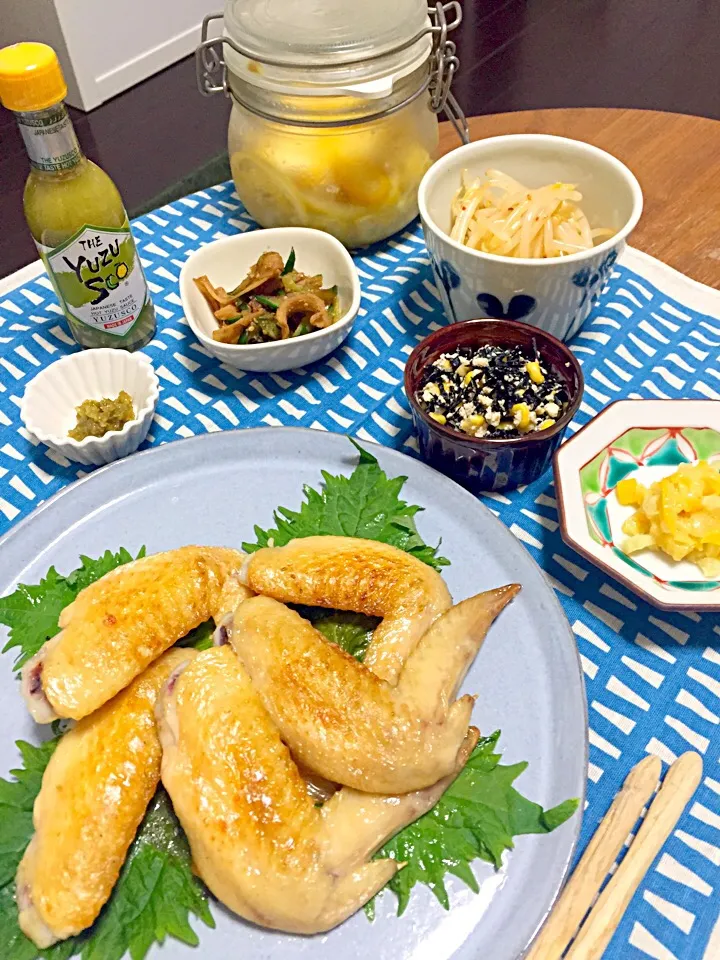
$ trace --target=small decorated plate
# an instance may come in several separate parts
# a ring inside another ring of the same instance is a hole
[[[626,538],[621,528],[636,508],[621,505],[616,494],[617,483],[631,476],[646,487],[676,471],[679,465],[699,461],[720,462],[720,401],[672,400],[622,400],[611,404],[563,445],[554,456],[554,470],[562,537],[568,544],[645,599],[663,609],[720,610],[720,579],[704,578],[695,563],[674,560],[654,548],[627,555],[620,546]]]

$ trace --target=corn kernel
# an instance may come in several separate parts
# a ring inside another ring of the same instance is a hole
[[[530,412],[527,404],[523,402],[515,404],[511,407],[511,412],[514,416],[515,424],[519,430],[524,430],[528,429],[530,422]]]
[[[540,384],[544,382],[545,378],[540,368],[539,362],[535,360],[536,361],[529,361],[526,366],[527,373],[532,381],[537,384]]]
[[[636,505],[641,503],[646,491],[644,487],[633,477],[627,477],[618,482],[615,489],[618,501],[621,505],[626,506]]]
[[[446,417],[442,414],[433,412],[429,414],[431,418],[443,426],[446,422]]]
[[[479,414],[474,414],[462,420],[461,428],[465,433],[474,434],[485,422],[485,418]]]

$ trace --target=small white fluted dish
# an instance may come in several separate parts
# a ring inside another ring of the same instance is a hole
[[[434,163],[424,176],[419,188],[419,207],[426,244],[445,310],[450,323],[479,318],[519,320],[540,328],[564,341],[573,336],[589,315],[642,212],[643,200],[640,186],[634,175],[620,160],[591,144],[556,136],[536,134],[519,134],[485,138],[455,149]],[[561,257],[538,259],[505,257],[472,249],[450,238],[451,202],[466,168],[471,175],[483,176],[488,169],[499,169],[532,189],[559,181],[576,184],[583,197],[580,204],[592,227],[606,227],[615,231],[611,237],[588,250]]]
[[[27,386],[22,400],[20,414],[27,430],[43,443],[72,461],[86,465],[103,465],[127,456],[135,451],[146,437],[150,427],[159,395],[159,382],[149,358],[141,353],[129,353],[121,349],[98,348],[72,354],[54,362],[38,374]],[[117,397],[123,389],[132,397],[135,418],[125,424],[121,430],[109,432],[102,437],[88,437],[79,442],[66,435],[76,425],[76,409],[83,401]]]
[[[222,362],[241,370],[255,372],[277,372],[306,366],[319,360],[333,351],[346,339],[352,328],[360,307],[360,285],[358,273],[348,252],[336,238],[322,231],[303,227],[283,227],[253,231],[211,242],[201,247],[189,256],[181,271],[179,285],[184,314],[191,329],[201,344]],[[286,261],[291,249],[295,249],[297,269],[308,275],[322,274],[324,287],[337,286],[341,318],[329,327],[296,338],[260,344],[224,344],[213,339],[212,332],[219,326],[208,303],[193,281],[197,277],[207,275],[213,285],[231,289],[237,286],[262,253],[276,250]]]

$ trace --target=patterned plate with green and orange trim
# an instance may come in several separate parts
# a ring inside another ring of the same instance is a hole
[[[622,525],[635,509],[619,504],[615,491],[618,482],[631,475],[646,486],[676,471],[678,465],[699,460],[720,461],[720,401],[670,400],[625,400],[611,404],[560,448],[554,459],[555,481],[563,540],[652,603],[666,609],[720,609],[720,581],[702,578],[696,565],[687,561],[674,561],[651,548],[629,556],[620,549],[623,538]]]

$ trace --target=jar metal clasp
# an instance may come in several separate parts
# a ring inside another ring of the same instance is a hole
[[[469,143],[469,133],[467,121],[461,108],[451,91],[452,81],[459,67],[455,43],[448,39],[448,34],[460,25],[462,18],[462,10],[458,0],[450,0],[444,3],[439,0],[433,6],[429,6],[430,25],[408,40],[397,46],[392,52],[400,52],[415,44],[428,34],[432,35],[432,49],[430,55],[430,73],[428,82],[419,89],[416,96],[428,89],[430,96],[429,104],[432,111],[438,114],[444,112],[454,127],[463,143]],[[227,71],[223,53],[223,44],[227,44],[240,56],[273,66],[285,67],[288,63],[268,57],[262,57],[245,49],[228,36],[213,38],[208,37],[211,22],[223,19],[223,14],[217,13],[205,16],[202,25],[201,42],[195,50],[197,84],[201,95],[208,96],[221,92],[228,96],[230,92],[227,80]],[[323,69],[323,64],[313,68],[305,65],[303,69]],[[374,59],[373,55],[362,60]],[[377,57],[388,56],[384,52]]]

